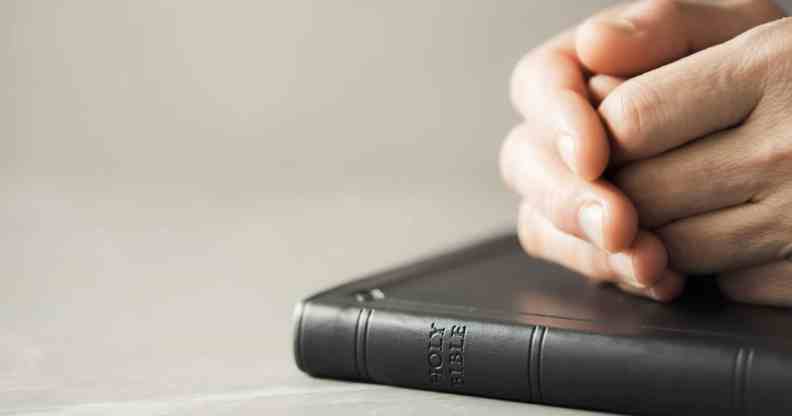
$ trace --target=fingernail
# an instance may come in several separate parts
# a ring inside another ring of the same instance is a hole
[[[632,34],[637,32],[637,28],[635,24],[630,20],[626,18],[620,17],[610,17],[602,19],[602,22],[612,28],[623,32],[627,34]]]
[[[598,203],[588,203],[581,207],[578,214],[578,220],[580,228],[589,241],[602,248],[604,247],[603,228],[603,219],[604,215],[602,206]]]
[[[664,298],[662,297],[660,292],[654,286],[648,289],[648,293],[651,298],[655,300],[660,301],[664,300]]]
[[[609,259],[611,265],[614,269],[622,278],[625,283],[638,288],[644,288],[647,286],[639,282],[638,282],[632,258],[623,253],[618,253],[610,256]]]
[[[564,135],[559,138],[558,143],[558,148],[562,159],[567,166],[573,173],[577,173],[575,166],[576,166],[575,159],[575,141],[570,135]]]
[[[667,270],[663,275],[653,286],[648,289],[648,293],[650,297],[657,301],[666,302],[678,296],[685,285],[679,285],[679,277],[674,272]]]

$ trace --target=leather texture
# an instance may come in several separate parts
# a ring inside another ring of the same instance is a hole
[[[370,277],[317,294],[301,303],[296,312],[295,358],[300,369],[312,375],[547,404],[637,414],[700,413],[715,414],[792,414],[792,401],[786,391],[792,383],[792,311],[733,304],[722,299],[708,277],[697,278],[682,299],[668,306],[622,293],[612,288],[592,285],[570,270],[525,256],[514,236],[506,236]]]

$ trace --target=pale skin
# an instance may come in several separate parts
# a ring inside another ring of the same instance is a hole
[[[514,71],[511,84],[512,103],[525,120],[508,135],[501,150],[501,172],[508,185],[522,197],[517,230],[526,253],[568,266],[594,281],[613,283],[628,292],[667,303],[682,293],[687,275],[714,274],[724,294],[735,301],[792,307],[792,18],[784,18],[784,11],[769,0],[716,1],[646,0],[608,9],[529,52]]]

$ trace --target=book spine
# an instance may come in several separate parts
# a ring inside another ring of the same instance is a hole
[[[553,405],[636,414],[698,413],[728,415],[761,414],[792,415],[792,396],[786,391],[792,384],[792,363],[782,355],[757,347],[746,347],[707,335],[656,333],[607,334],[529,324],[467,318],[450,314],[428,314],[356,305],[341,306],[319,301],[301,305],[295,339],[295,359],[302,370],[314,376],[336,378]]]

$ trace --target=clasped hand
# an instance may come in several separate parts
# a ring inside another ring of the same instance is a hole
[[[768,0],[710,2],[647,0],[606,10],[530,52],[516,67],[511,84],[512,103],[525,120],[510,133],[502,146],[500,162],[503,179],[522,197],[517,231],[526,252],[567,266],[597,281],[614,283],[628,292],[663,301],[672,300],[682,292],[687,275],[714,274],[724,294],[737,301],[792,307],[792,18],[785,19],[781,9]]]

